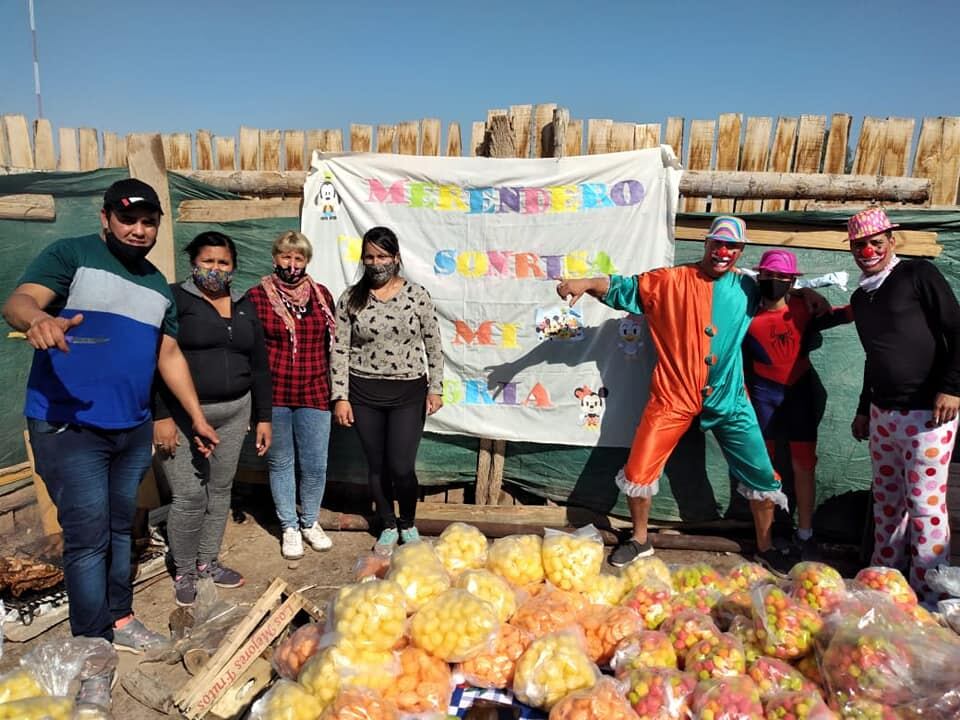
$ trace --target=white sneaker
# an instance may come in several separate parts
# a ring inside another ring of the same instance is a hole
[[[315,522],[311,527],[301,529],[301,534],[304,541],[316,551],[320,551],[329,550],[332,546],[332,542],[321,527]]]
[[[302,558],[304,553],[301,533],[295,528],[284,528],[282,536],[282,542],[281,553],[284,559],[293,560]]]

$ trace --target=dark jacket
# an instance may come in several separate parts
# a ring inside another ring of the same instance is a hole
[[[270,422],[272,415],[272,385],[262,327],[253,304],[239,292],[231,291],[232,308],[231,319],[221,317],[214,306],[204,298],[191,278],[181,283],[170,286],[176,302],[179,322],[178,343],[186,358],[201,404],[223,402],[237,399],[251,391],[254,422]],[[159,419],[170,417],[172,409],[179,407],[179,403],[158,375],[154,395],[154,418]]]

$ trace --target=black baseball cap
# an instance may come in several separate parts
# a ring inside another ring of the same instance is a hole
[[[160,200],[156,192],[149,184],[134,178],[128,178],[114,183],[105,191],[103,203],[105,208],[114,209],[122,209],[142,204],[149,206],[163,214]]]

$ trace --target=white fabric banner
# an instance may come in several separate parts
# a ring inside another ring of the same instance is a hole
[[[305,182],[302,228],[315,249],[308,271],[337,297],[359,277],[361,236],[378,224],[392,228],[399,237],[404,275],[427,289],[435,303],[443,337],[445,368],[443,409],[427,420],[427,430],[499,439],[588,446],[629,446],[645,400],[655,354],[641,317],[628,317],[586,297],[571,310],[554,292],[559,279],[633,273],[672,264],[680,168],[669,147],[664,147],[639,151],[543,160],[405,156],[385,154],[314,154],[311,173]]]

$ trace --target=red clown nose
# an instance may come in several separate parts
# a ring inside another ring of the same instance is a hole
[[[717,255],[722,258],[728,258],[732,255],[730,251],[725,245],[721,245],[717,250]]]
[[[866,245],[860,252],[860,257],[867,259],[873,258],[876,254],[875,249],[870,245]]]

